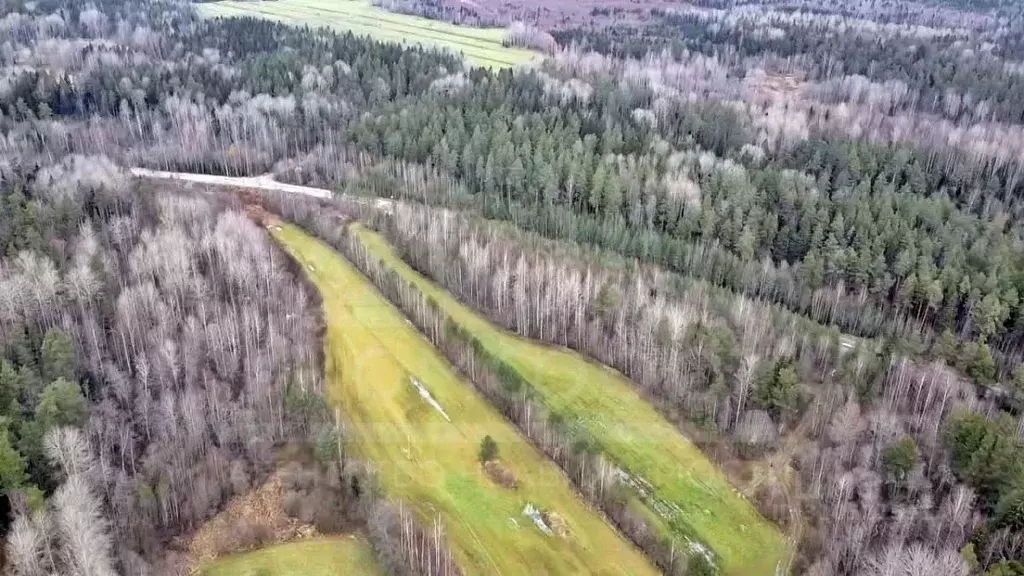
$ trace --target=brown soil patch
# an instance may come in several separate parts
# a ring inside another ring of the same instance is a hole
[[[201,565],[225,554],[244,551],[266,545],[316,536],[318,531],[312,525],[304,524],[286,514],[283,507],[283,490],[280,477],[276,472],[261,486],[233,499],[224,510],[202,525],[188,544],[189,574],[197,574]]]
[[[784,102],[801,99],[804,88],[804,81],[799,75],[764,72],[760,74],[752,74],[744,79],[744,84],[749,100],[761,104],[776,102]]]
[[[498,460],[491,460],[484,463],[483,468],[492,481],[506,488],[514,490],[518,488],[518,481],[515,475],[510,469],[506,467]]]
[[[793,465],[797,452],[806,445],[806,433],[811,421],[809,414],[791,431],[781,439],[781,446],[761,459],[745,463],[740,484],[742,495],[752,500],[761,513],[781,526],[792,540],[800,542],[807,528],[809,519],[805,516],[803,507],[804,495],[798,473]]]
[[[251,191],[241,192],[240,196],[244,203],[244,211],[249,218],[263,227],[277,226],[281,224],[281,219],[276,215],[266,210],[260,203],[258,194]]]
[[[561,538],[565,538],[568,534],[568,526],[564,518],[560,516],[557,512],[547,511],[542,514],[545,522],[553,532]]]

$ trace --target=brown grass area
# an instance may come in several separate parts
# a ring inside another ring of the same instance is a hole
[[[569,532],[568,525],[564,518],[556,512],[552,511],[545,511],[542,515],[546,523],[557,536],[564,538],[568,536]]]
[[[642,23],[650,19],[650,11],[655,8],[666,8],[679,5],[671,0],[492,0],[445,0],[445,4],[455,7],[462,7],[483,17],[488,17],[499,21],[520,20],[537,25],[546,29],[555,29],[606,25],[612,23]]]
[[[496,483],[506,488],[514,490],[518,488],[518,481],[513,471],[497,460],[486,461],[483,466],[488,476]]]
[[[204,524],[194,535],[188,545],[189,574],[197,574],[201,565],[227,553],[239,552],[269,544],[286,542],[296,539],[317,536],[316,528],[291,518],[285,513],[283,505],[283,490],[280,477],[276,472],[261,486],[233,499],[224,510]]]
[[[801,98],[803,94],[804,82],[798,74],[789,74],[766,72],[759,74],[750,74],[743,82],[749,98],[756,103],[783,102]]]
[[[244,190],[237,193],[243,204],[246,215],[252,220],[262,226],[267,227],[280,225],[281,221],[278,216],[268,211],[263,207],[259,193],[251,190]]]
[[[792,431],[782,438],[781,447],[760,459],[740,464],[741,470],[730,470],[731,474],[744,495],[756,503],[760,512],[783,528],[790,539],[795,542],[800,542],[809,525],[809,519],[805,514],[803,503],[805,499],[798,473],[793,464],[797,452],[807,445],[806,434],[810,418],[804,418]]]

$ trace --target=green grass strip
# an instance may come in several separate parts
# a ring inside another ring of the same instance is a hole
[[[212,561],[200,569],[200,576],[332,576],[346,574],[365,576],[383,576],[384,572],[379,565],[369,544],[362,537],[348,536],[299,541],[272,546],[246,553],[232,555]]]
[[[303,269],[322,295],[325,322],[325,377],[330,401],[344,412],[357,456],[376,465],[381,487],[386,495],[411,504],[423,520],[442,516],[453,552],[467,574],[656,574],[648,560],[574,493],[568,479],[466,382],[396,308],[392,306],[354,266],[329,247],[293,226],[274,227],[272,234]],[[503,488],[489,478],[476,459],[483,436],[490,435],[499,446],[502,461],[517,475],[518,489]],[[522,513],[527,503],[560,514],[569,526],[566,538],[544,534]],[[420,383],[445,412],[444,416],[420,396],[412,381]]]
[[[572,351],[546,346],[518,337],[491,324],[404,263],[380,235],[356,224],[351,229],[374,259],[378,259],[435,302],[463,330],[473,335],[488,354],[502,361],[530,384],[532,392],[554,413],[584,429],[610,459],[650,485],[654,501],[670,504],[670,509],[647,510],[648,518],[660,518],[662,523],[682,537],[693,534],[714,549],[724,573],[739,575],[773,574],[789,558],[789,547],[779,528],[762,517],[707,457],[635,391],[634,387],[617,372],[589,361]]]

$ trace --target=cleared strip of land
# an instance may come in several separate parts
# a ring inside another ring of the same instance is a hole
[[[191,182],[202,184],[231,186],[261,190],[272,190],[324,199],[333,197],[331,190],[294,185],[276,181],[271,174],[254,177],[231,177],[215,175],[171,172],[134,167],[129,170],[134,177]]]
[[[415,16],[391,13],[374,6],[367,0],[270,0],[260,1],[227,0],[218,2],[196,4],[197,9],[203,16],[216,17],[249,16],[266,18],[295,25],[327,26],[384,41],[446,49],[463,56],[472,64],[483,67],[506,68],[527,62],[539,56],[536,52],[524,49],[507,47],[502,44],[506,34],[504,29],[466,27]]]
[[[265,574],[272,574],[276,576],[334,576],[338,575],[383,576],[384,572],[378,564],[369,543],[359,537],[351,536],[299,541],[272,546],[251,552],[224,557],[211,562],[200,570],[200,576],[243,576]]]
[[[411,504],[425,521],[441,515],[455,556],[469,574],[656,574],[644,556],[576,496],[567,479],[465,382],[461,380],[428,341],[343,257],[294,226],[273,227],[272,234],[301,265],[321,293],[327,327],[325,335],[325,369],[331,401],[345,413],[358,456],[377,465],[381,486],[387,495]],[[477,460],[480,440],[489,434],[499,446],[501,462],[516,475],[518,487],[504,487],[491,478]],[[529,506],[560,517],[567,529],[566,535],[546,534],[525,512]]]
[[[757,513],[756,509],[732,487],[722,472],[636,392],[633,386],[617,372],[590,362],[572,351],[540,345],[497,328],[405,264],[380,235],[356,224],[351,229],[371,255],[435,301],[455,322],[478,339],[488,352],[517,370],[533,387],[547,407],[566,421],[584,428],[598,442],[603,452],[632,476],[647,494],[642,498],[647,508],[645,515],[661,530],[682,537],[694,537],[714,550],[724,573],[739,575],[774,574],[788,557],[788,546],[780,530]]]

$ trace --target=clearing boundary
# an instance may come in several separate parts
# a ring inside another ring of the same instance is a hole
[[[218,2],[208,2],[195,5],[200,14],[207,17],[235,17],[248,16],[265,18],[292,25],[327,26],[340,31],[346,31],[383,41],[445,49],[464,56],[474,66],[500,69],[527,63],[541,56],[538,52],[503,45],[506,35],[505,29],[467,27],[410,15],[392,13],[372,5],[368,0],[278,0],[268,1],[225,0]]]
[[[385,495],[413,505],[423,521],[441,516],[458,563],[470,574],[656,574],[646,558],[575,494],[568,479],[467,383],[461,380],[440,353],[341,255],[293,225],[271,226],[272,234],[303,269],[321,293],[326,323],[325,368],[330,400],[344,412],[356,455],[378,466],[378,479]],[[486,434],[498,442],[501,464],[516,477],[514,482],[499,483],[477,459],[479,443]],[[567,527],[565,535],[550,534],[537,527],[531,509],[548,518],[558,517]]]
[[[199,576],[237,576],[267,574],[279,576],[331,576],[349,574],[363,576],[383,576],[384,572],[378,563],[368,542],[360,536],[340,536],[296,541],[267,547],[250,552],[223,557],[211,562],[200,569]]]
[[[567,422],[586,430],[604,452],[623,472],[625,482],[635,488],[638,504],[642,503],[645,515],[661,533],[714,549],[724,573],[744,576],[774,574],[788,562],[789,546],[779,528],[767,520],[729,482],[726,475],[640,395],[628,381],[616,371],[591,362],[572,351],[539,344],[496,327],[410,267],[380,235],[358,224],[350,226],[350,233],[357,237],[372,260],[380,262],[429,298],[461,328],[474,336],[488,353],[506,363],[531,385],[547,408]]]

